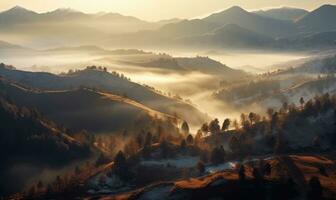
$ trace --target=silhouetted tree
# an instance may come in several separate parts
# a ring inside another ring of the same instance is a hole
[[[248,116],[248,117],[250,121],[251,126],[252,125],[255,119],[256,114],[252,112],[250,112]]]
[[[230,124],[230,118],[229,120],[228,118],[224,120],[222,127],[222,131],[225,131],[229,128]]]
[[[224,162],[225,152],[224,148],[222,147],[224,146],[222,146],[218,148],[214,148],[211,153],[210,159],[213,164],[219,164],[223,162]]]
[[[258,182],[262,180],[262,176],[259,171],[255,166],[252,171],[252,174],[255,180]]]
[[[209,131],[213,134],[219,133],[220,132],[220,128],[218,119],[216,119],[212,120],[209,124]]]
[[[209,127],[207,123],[204,123],[201,128],[201,131],[205,134],[207,134],[209,131]]]
[[[32,199],[34,199],[34,197],[36,193],[36,191],[35,186],[31,186],[28,192],[28,197]]]
[[[286,143],[283,132],[281,131],[279,131],[277,135],[276,142],[275,146],[274,151],[276,154],[280,154],[285,153],[287,149],[286,144]]]
[[[240,166],[238,173],[240,182],[241,181],[244,181],[245,179],[245,175],[246,177],[245,172],[245,168],[243,164]]]
[[[186,139],[187,144],[192,145],[194,142],[193,136],[190,134],[189,134]]]
[[[43,188],[43,183],[40,179],[37,184],[37,188],[40,192]]]
[[[194,142],[196,145],[200,143],[202,138],[202,131],[200,130],[198,130],[194,140]]]
[[[266,163],[263,167],[263,174],[269,176],[271,173],[272,168],[270,164],[268,163]]]
[[[301,109],[303,109],[304,105],[305,102],[303,97],[301,97],[299,103],[300,101]]]
[[[169,155],[169,150],[168,143],[165,139],[160,142],[160,146],[161,154],[163,158],[167,158]]]
[[[128,166],[126,160],[126,158],[123,152],[121,151],[119,151],[115,157],[114,159],[113,172],[123,180],[127,180],[129,177],[129,171]]]
[[[180,148],[183,152],[184,151],[186,150],[187,144],[185,139],[183,139],[182,141],[181,139]]]
[[[323,188],[318,177],[314,176],[315,177],[311,177],[309,181],[309,188],[308,195],[308,199],[313,200],[318,200],[322,199]]]
[[[205,172],[205,166],[203,162],[201,161],[200,160],[197,164],[197,168],[199,172],[200,176],[201,175]]]
[[[232,136],[231,140],[230,138],[229,146],[232,152],[236,153],[239,152],[240,146],[239,142],[236,136]]]
[[[190,132],[188,123],[185,121],[182,123],[181,130],[182,134],[185,136],[187,136],[189,133]]]
[[[149,131],[146,135],[145,139],[145,143],[144,146],[151,146],[152,144],[153,137],[151,133]]]

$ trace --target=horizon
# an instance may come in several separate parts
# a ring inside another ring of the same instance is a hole
[[[185,2],[180,6],[179,10],[176,9],[174,1],[172,2],[163,1],[162,5],[154,2],[143,0],[137,0],[142,2],[146,5],[144,9],[137,9],[137,6],[133,3],[126,1],[121,2],[121,1],[110,2],[103,0],[98,0],[102,3],[96,6],[90,5],[87,3],[78,4],[80,3],[75,1],[65,2],[61,1],[57,2],[51,2],[50,4],[32,3],[31,2],[40,2],[40,0],[30,0],[30,3],[26,1],[16,0],[18,1],[4,1],[0,2],[0,13],[16,7],[21,7],[35,12],[40,14],[54,11],[58,9],[70,9],[88,14],[109,13],[117,13],[126,16],[130,16],[149,21],[156,21],[172,19],[176,18],[181,19],[193,19],[202,17],[228,9],[231,7],[236,6],[240,7],[247,11],[251,12],[259,10],[267,10],[279,8],[292,8],[303,9],[309,11],[315,10],[316,9],[323,5],[336,5],[336,0],[324,1],[326,0],[311,1],[303,3],[299,1],[278,1],[269,3],[265,1],[261,0],[254,4],[244,1],[231,1],[223,3],[216,0],[211,0],[206,8],[203,6],[198,6],[203,4],[201,0],[199,0],[194,3],[195,9],[191,11],[185,12],[185,10],[190,6],[191,2]],[[161,7],[167,8],[162,12]]]

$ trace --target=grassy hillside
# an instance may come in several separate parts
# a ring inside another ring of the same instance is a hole
[[[110,73],[96,68],[91,67],[84,70],[74,72],[62,75],[58,75],[42,72],[29,72],[10,69],[3,64],[0,68],[0,75],[10,80],[24,84],[24,85],[38,89],[53,91],[58,90],[69,90],[78,88],[82,86],[87,87],[94,88],[111,93],[116,95],[123,96],[138,102],[152,109],[171,115],[176,115],[180,118],[186,120],[192,124],[199,124],[204,122],[208,118],[206,116],[193,106],[180,100],[170,98],[162,95],[149,88],[133,82],[122,75],[115,73]]]
[[[95,133],[120,133],[124,131],[138,131],[142,129],[149,130],[155,126],[151,124],[161,123],[169,128],[175,127],[170,122],[174,121],[178,122],[179,119],[169,115],[158,112],[130,99],[112,94],[100,92],[90,89],[79,89],[59,91],[40,91],[26,88],[2,79],[0,83],[0,90],[9,98],[19,105],[38,109],[42,113],[49,118],[60,124],[68,128],[79,131],[84,129]]]

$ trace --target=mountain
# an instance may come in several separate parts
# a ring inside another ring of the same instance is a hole
[[[336,30],[334,31],[317,32],[305,33],[305,32],[292,36],[284,38],[281,38],[276,41],[278,47],[280,47],[283,49],[289,48],[300,50],[311,50],[309,49],[325,50],[332,49],[336,47]]]
[[[1,90],[0,93],[0,117],[1,121],[0,126],[0,152],[1,160],[0,173],[1,177],[0,184],[0,197],[15,192],[21,191],[31,179],[37,177],[43,170],[50,169],[55,169],[59,167],[63,167],[75,161],[89,157],[91,151],[89,147],[77,141],[71,137],[56,125],[40,115],[35,111],[25,108],[16,106],[16,105],[7,101]],[[26,171],[23,174],[21,170]],[[2,84],[0,87],[2,89]]]
[[[151,30],[156,29],[162,26],[162,24],[144,21],[134,17],[125,16],[115,13],[105,13],[89,14],[70,9],[56,9],[56,10],[44,13],[38,13],[19,7],[15,7],[11,9],[0,13],[0,26],[1,24],[0,34],[3,40],[19,43],[26,46],[33,45],[45,48],[67,45],[81,45],[92,44],[114,34],[121,34],[149,29]]]
[[[176,99],[173,99],[162,95],[149,88],[130,81],[126,78],[116,73],[109,73],[101,70],[90,68],[63,75],[55,75],[50,73],[38,72],[28,72],[10,69],[0,65],[0,75],[6,78],[34,88],[45,90],[69,90],[78,88],[82,86],[93,88],[97,88],[102,91],[106,91],[115,95],[128,97],[130,99],[140,103],[152,109],[171,115],[176,115],[192,124],[196,124],[203,123],[207,117],[196,108],[189,104]]]
[[[26,22],[26,23],[31,21],[37,18],[38,14],[39,13],[34,12],[19,6],[16,6],[6,11],[0,12],[0,25],[4,26],[7,25],[12,25],[12,23],[13,23],[22,22],[20,23]]]
[[[201,20],[206,22],[213,23],[218,25],[218,27],[223,26],[230,24],[234,24],[252,31],[273,37],[286,36],[290,35],[294,33],[296,29],[293,23],[281,20],[264,17],[258,15],[253,13],[250,13],[239,7],[235,6],[228,9],[218,13],[213,14]]]
[[[296,23],[302,30],[312,32],[336,31],[336,24],[334,23],[336,19],[336,6],[332,5],[324,5],[307,14],[300,19],[296,21]]]
[[[193,36],[181,38],[178,39],[178,43],[184,44],[184,45],[200,47],[206,45],[208,45],[212,47],[223,48],[227,47],[232,48],[259,48],[270,47],[274,42],[273,38],[241,27],[237,25],[233,24],[229,24],[222,27],[210,33],[205,34],[197,36]]]
[[[253,12],[254,13],[261,16],[275,19],[282,20],[294,21],[309,13],[308,11],[303,9],[286,7],[281,7],[283,8],[277,8],[265,10],[261,10]]]

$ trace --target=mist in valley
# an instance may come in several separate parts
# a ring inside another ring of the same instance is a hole
[[[278,8],[254,11],[235,6],[197,18],[148,21],[136,17],[110,12],[88,13],[72,9],[58,9],[51,11],[36,12],[19,6],[0,12],[0,119],[6,121],[0,125],[0,150],[6,164],[0,170],[4,178],[0,183],[0,197],[14,195],[15,199],[62,199],[64,194],[69,199],[98,199],[123,194],[149,199],[166,199],[170,196],[180,199],[191,195],[190,186],[197,185],[193,190],[207,198],[211,190],[214,198],[222,194],[229,199],[237,195],[217,190],[215,184],[225,185],[231,191],[232,184],[244,184],[236,190],[241,193],[252,188],[259,194],[258,185],[263,184],[272,192],[281,187],[289,189],[291,178],[300,189],[291,195],[311,194],[302,188],[308,187],[308,180],[301,180],[308,172],[303,166],[315,167],[314,177],[309,173],[309,183],[316,176],[321,178],[323,187],[328,187],[335,178],[333,165],[335,143],[336,75],[336,26],[332,22],[336,20],[336,6],[327,4],[310,11],[299,8]],[[332,196],[336,191],[331,190],[323,195]],[[290,170],[296,162],[295,174]],[[218,177],[229,181],[217,182]]]

